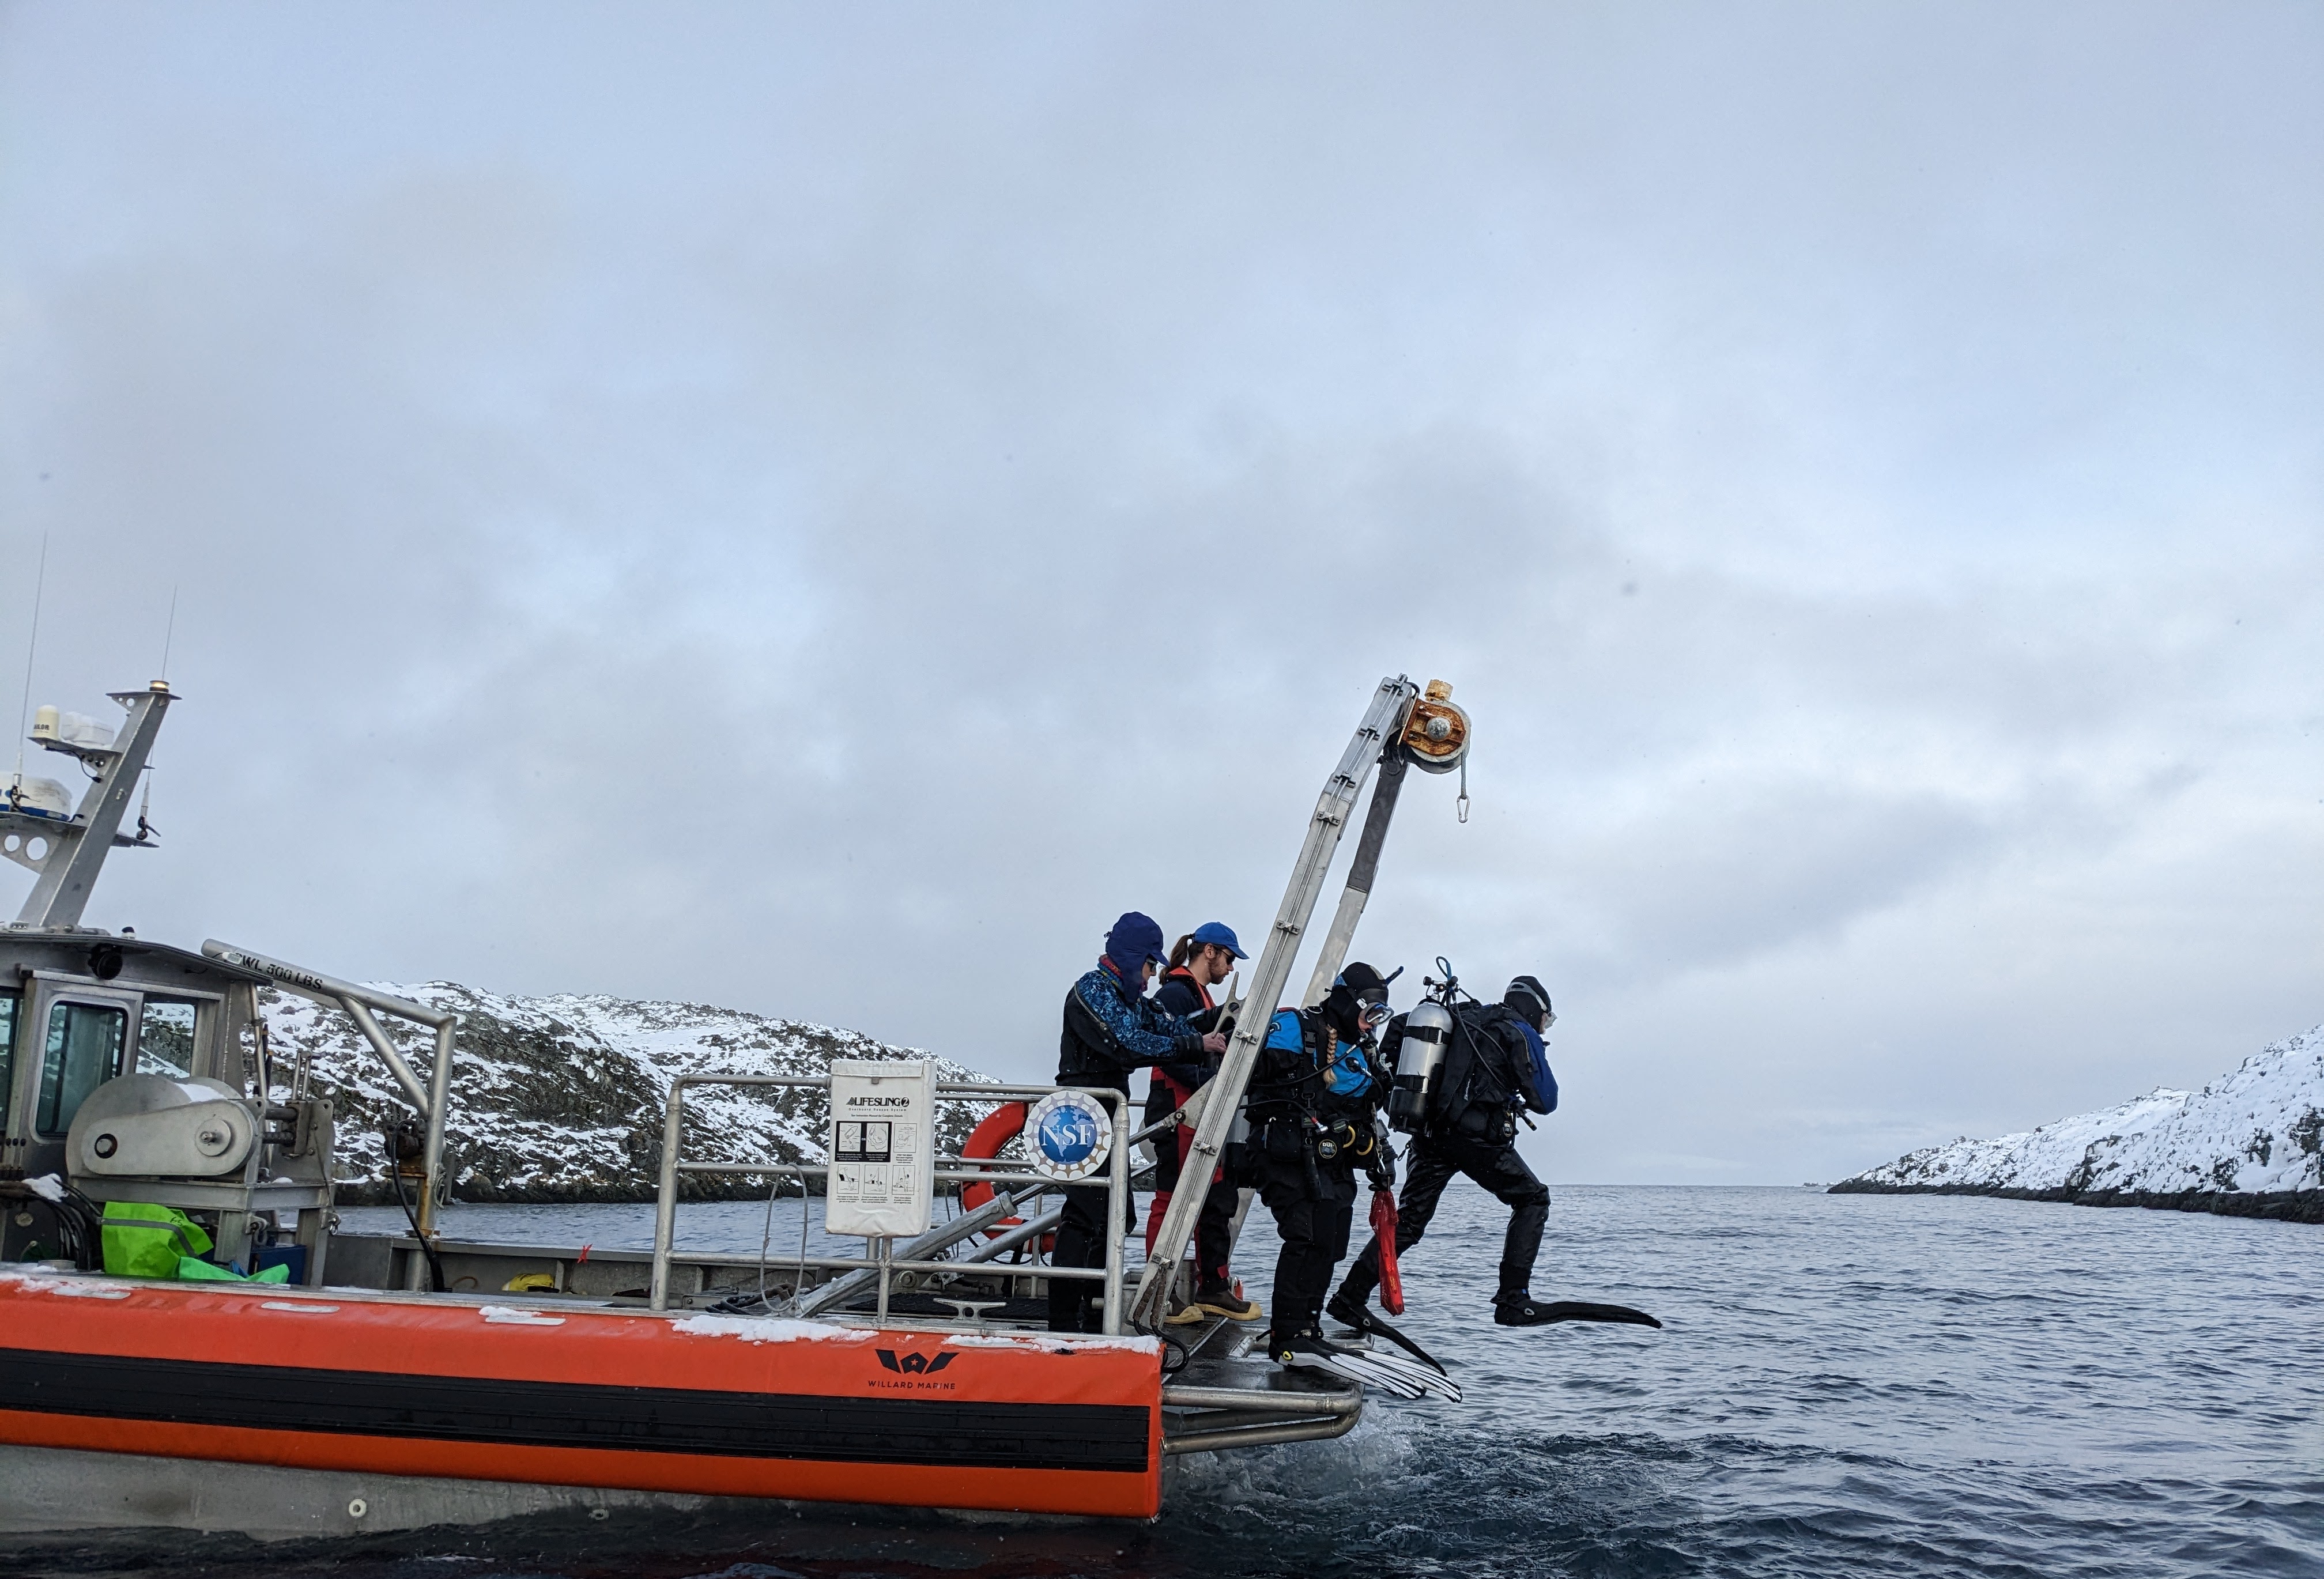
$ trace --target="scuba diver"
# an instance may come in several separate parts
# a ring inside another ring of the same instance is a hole
[[[1215,1004],[1209,989],[1227,978],[1236,961],[1247,959],[1232,929],[1213,921],[1176,941],[1153,1001],[1203,1032],[1231,1036],[1231,1005]],[[1229,1264],[1240,1189],[1223,1184],[1222,1170],[1215,1170],[1194,1227],[1195,1269],[1192,1302],[1166,1320],[1166,1325],[1191,1325],[1213,1315],[1241,1322],[1256,1321],[1263,1313],[1259,1304],[1243,1297],[1230,1274]],[[1184,1106],[1217,1070],[1216,1058],[1157,1062],[1152,1073],[1143,1122],[1151,1126]],[[1194,1126],[1184,1123],[1156,1139],[1155,1191],[1145,1233],[1149,1258],[1194,1141]]]
[[[1203,1033],[1144,996],[1157,964],[1167,959],[1161,929],[1150,918],[1136,912],[1121,914],[1109,933],[1098,965],[1077,979],[1065,1001],[1057,1084],[1112,1088],[1128,1097],[1130,1071],[1159,1061],[1216,1056],[1225,1051],[1226,1038],[1215,1032]],[[1100,1267],[1106,1262],[1106,1233],[1122,1234],[1125,1223],[1104,1226],[1109,1191],[1104,1184],[1066,1186],[1064,1213],[1054,1244],[1052,1265],[1062,1267]],[[1049,1282],[1049,1328],[1056,1332],[1097,1332],[1102,1328],[1102,1314],[1093,1283],[1059,1278]]]
[[[1359,1165],[1383,1189],[1393,1186],[1395,1161],[1379,1112],[1388,1085],[1385,1068],[1375,1061],[1374,1033],[1388,1018],[1388,979],[1366,963],[1346,965],[1320,1005],[1310,1010],[1278,1009],[1271,1021],[1247,1091],[1259,1197],[1275,1218],[1282,1245],[1276,1271],[1268,1353],[1281,1366],[1330,1371],[1401,1397],[1460,1396],[1440,1372],[1410,1360],[1348,1350],[1325,1341],[1318,1321],[1333,1268],[1348,1246]]]
[[[1546,1058],[1545,1037],[1555,1017],[1548,992],[1534,975],[1514,978],[1497,1005],[1463,1000],[1450,969],[1440,960],[1445,978],[1433,998],[1388,1024],[1382,1053],[1399,1071],[1394,1109],[1397,1127],[1416,1130],[1392,1240],[1396,1259],[1421,1241],[1452,1177],[1463,1173],[1511,1208],[1493,1302],[1495,1324],[1524,1327],[1569,1320],[1609,1321],[1660,1327],[1655,1317],[1625,1307],[1568,1301],[1537,1302],[1530,1291],[1531,1274],[1546,1223],[1550,1194],[1520,1156],[1514,1143],[1520,1113],[1549,1114],[1557,1107],[1558,1089]],[[1368,1308],[1380,1277],[1381,1245],[1376,1235],[1355,1262],[1327,1308],[1334,1319],[1362,1332],[1384,1327]],[[1443,1045],[1441,1065],[1404,1053],[1407,1031],[1416,1042]],[[1431,1071],[1415,1078],[1407,1071],[1425,1063]]]

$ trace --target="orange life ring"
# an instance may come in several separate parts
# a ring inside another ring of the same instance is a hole
[[[1007,1142],[1021,1134],[1028,1114],[1028,1104],[1021,1102],[1003,1103],[978,1125],[963,1145],[961,1155],[965,1160],[993,1159]],[[995,1192],[991,1184],[981,1179],[963,1186],[962,1203],[964,1211],[973,1211],[991,1201]],[[989,1238],[999,1238],[1011,1227],[1021,1226],[1022,1217],[1006,1217],[985,1231]],[[1042,1236],[1040,1249],[1047,1253],[1054,1247],[1054,1234]]]

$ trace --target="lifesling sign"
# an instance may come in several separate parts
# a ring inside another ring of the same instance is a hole
[[[935,1071],[932,1060],[840,1060],[832,1062],[826,1233],[867,1236],[918,1235],[932,1223]]]

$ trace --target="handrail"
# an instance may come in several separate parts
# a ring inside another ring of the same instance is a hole
[[[894,1272],[952,1272],[988,1262],[927,1260],[932,1253],[972,1236],[1042,1193],[1064,1188],[1019,1162],[994,1159],[957,1159],[973,1166],[933,1170],[932,1182],[990,1181],[1001,1188],[994,1199],[914,1239],[897,1255],[891,1236],[871,1238],[869,1256],[786,1256],[785,1264],[844,1272],[806,1299],[795,1289],[793,1304],[802,1317],[816,1315],[876,1281],[878,1318],[886,1321]],[[695,1074],[674,1078],[666,1103],[649,1304],[656,1311],[669,1308],[669,1267],[674,1247],[678,1180],[682,1174],[802,1179],[828,1176],[828,1164],[768,1161],[732,1163],[682,1161],[686,1090],[699,1086],[830,1089],[830,1077]],[[937,1101],[1035,1101],[1061,1089],[1080,1090],[1110,1106],[1114,1134],[1108,1170],[1106,1260],[1103,1268],[1010,1266],[1008,1274],[1047,1281],[1102,1281],[1103,1333],[1120,1333],[1123,1274],[1121,1225],[1130,1186],[1132,1138],[1128,1096],[1111,1088],[940,1081],[934,1088]]]

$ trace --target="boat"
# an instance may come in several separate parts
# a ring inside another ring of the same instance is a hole
[[[1186,1455],[1333,1437],[1355,1427],[1367,1401],[1343,1377],[1273,1368],[1227,1323],[1165,1327],[1203,1189],[1180,1189],[1145,1265],[1129,1266],[1117,1236],[1101,1270],[1052,1266],[1041,1258],[1064,1184],[1102,1181],[1120,1221],[1136,1180],[1135,1147],[1183,1122],[1206,1161],[1227,1144],[1264,1015],[1234,1036],[1219,1076],[1180,1112],[1142,1130],[1120,1092],[938,1079],[927,1060],[836,1060],[826,1077],[687,1074],[666,1093],[652,1251],[454,1240],[442,1233],[447,1132],[462,1067],[457,1015],[215,938],[190,949],[82,924],[97,877],[112,849],[159,842],[128,804],[176,694],[159,682],[114,697],[126,715],[116,730],[42,708],[32,742],[78,758],[90,783],[68,815],[57,786],[12,785],[0,815],[0,852],[37,874],[18,919],[0,932],[0,1529],[16,1532],[161,1528],[300,1537],[488,1521],[549,1510],[807,1501],[1140,1519],[1158,1514],[1174,1464]],[[1308,1002],[1329,987],[1360,916],[1406,767],[1443,773],[1465,762],[1470,722],[1443,684],[1383,679],[1320,795],[1283,902],[1256,965],[1250,1002],[1280,1001],[1356,801],[1379,769],[1351,873],[1322,940]],[[391,1136],[408,1233],[357,1233],[339,1221],[332,1104],[270,1045],[259,994],[271,988],[339,1010],[356,1026],[411,1113]],[[761,1257],[688,1249],[683,1233],[688,1182],[739,1174],[820,1195],[828,1232],[862,1239],[862,1254]],[[687,1097],[708,1087],[751,1088],[822,1105],[827,1144],[821,1162],[690,1159]],[[1022,1104],[1023,1156],[949,1155],[936,1149],[941,1112],[988,1117]],[[1046,1289],[1073,1277],[1098,1284],[1104,1330],[1071,1336],[1046,1330]],[[982,1203],[938,1221],[936,1205],[964,1189]]]

